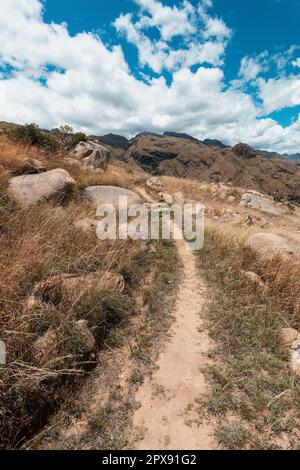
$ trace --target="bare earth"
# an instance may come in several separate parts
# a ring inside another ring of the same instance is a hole
[[[147,378],[136,395],[136,401],[142,405],[135,413],[133,419],[133,425],[136,429],[138,438],[133,448],[137,450],[188,450],[197,449],[201,450],[214,449],[216,445],[212,436],[213,432],[213,425],[204,421],[200,424],[195,423],[194,402],[206,389],[205,378],[201,370],[207,361],[206,355],[211,347],[209,338],[204,326],[204,321],[201,317],[201,313],[205,300],[205,287],[200,279],[196,265],[194,254],[186,250],[184,241],[177,241],[178,249],[183,265],[183,278],[179,290],[174,312],[174,322],[169,339],[157,362],[157,369],[151,378]]]

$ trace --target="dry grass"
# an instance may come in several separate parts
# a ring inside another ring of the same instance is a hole
[[[156,366],[157,357],[165,341],[166,335],[173,321],[172,312],[175,299],[175,291],[179,282],[180,264],[176,248],[173,243],[166,241],[160,241],[155,243],[155,251],[152,250],[150,264],[145,260],[142,267],[150,267],[149,272],[144,281],[142,290],[138,292],[138,314],[130,317],[128,324],[116,326],[106,340],[106,348],[101,354],[101,361],[94,374],[90,376],[82,389],[77,396],[68,401],[58,414],[53,417],[43,435],[32,443],[29,449],[88,449],[119,450],[130,448],[134,439],[132,424],[132,414],[138,405],[135,400],[137,390],[146,377],[148,377]]]
[[[211,352],[212,366],[206,371],[211,385],[210,394],[200,400],[200,409],[202,414],[204,409],[219,421],[216,437],[221,447],[228,449],[297,449],[299,445],[299,424],[300,382],[293,373],[289,365],[289,352],[283,344],[280,335],[280,328],[287,325],[295,326],[295,313],[299,303],[291,297],[291,289],[298,288],[299,277],[295,276],[281,260],[275,258],[267,264],[262,264],[244,244],[245,234],[211,225],[207,227],[206,246],[199,254],[200,268],[207,279],[211,290],[211,300],[207,308],[207,314],[210,333],[216,344],[216,348]],[[267,291],[252,283],[240,274],[242,270],[255,270],[261,269],[260,273],[269,286]]]
[[[82,378],[95,364],[95,358],[83,353],[76,328],[76,320],[86,319],[97,340],[100,350],[113,325],[126,323],[128,316],[134,313],[136,292],[147,268],[147,251],[141,242],[99,241],[95,235],[76,230],[73,224],[76,220],[89,214],[90,209],[83,204],[81,193],[83,188],[90,185],[107,184],[132,188],[134,180],[140,175],[130,173],[121,165],[113,165],[107,174],[98,173],[91,169],[85,169],[69,160],[66,153],[49,154],[34,148],[26,148],[11,143],[3,134],[0,138],[0,249],[0,338],[6,343],[8,364],[0,368],[0,448],[18,447],[24,439],[33,434],[43,426],[51,413],[55,411],[74,387],[82,382]],[[48,169],[61,167],[67,169],[77,182],[76,188],[70,199],[61,206],[44,203],[28,209],[20,209],[7,195],[7,186],[11,171],[16,169],[27,157],[39,159]],[[28,299],[37,283],[54,275],[65,273],[81,276],[105,271],[123,275],[127,288],[121,294],[114,285],[104,283],[101,288],[92,286],[85,294],[74,301],[66,301],[55,304],[47,302],[37,306],[28,307]],[[35,341],[47,331],[54,331],[56,335],[55,354],[41,365],[36,358]]]
[[[290,257],[281,257],[275,254],[274,257],[263,258],[257,255],[248,248],[246,241],[250,234],[256,232],[255,228],[249,230],[247,227],[235,227],[234,231],[230,225],[223,225],[207,222],[206,226],[207,231],[216,243],[219,243],[228,250],[236,249],[240,252],[242,265],[244,270],[258,273],[268,288],[269,295],[273,296],[277,303],[278,307],[289,314],[289,321],[296,326],[300,324],[300,259],[298,256]]]

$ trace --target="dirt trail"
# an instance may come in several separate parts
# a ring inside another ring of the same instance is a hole
[[[213,428],[211,424],[204,421],[198,426],[193,420],[199,418],[194,409],[194,402],[206,389],[206,383],[205,378],[201,370],[207,360],[206,355],[210,348],[210,341],[200,314],[205,301],[205,287],[199,276],[194,254],[186,249],[184,241],[177,241],[179,255],[183,265],[183,276],[173,314],[175,320],[166,344],[157,361],[157,369],[152,376],[146,380],[137,393],[136,400],[142,406],[134,413],[133,424],[137,431],[138,438],[132,447],[138,450],[171,450],[214,449],[216,445],[212,436]]]

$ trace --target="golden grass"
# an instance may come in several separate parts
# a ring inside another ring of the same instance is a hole
[[[24,148],[11,142],[1,134],[0,141],[0,339],[6,343],[8,364],[0,369],[0,448],[18,447],[22,439],[33,434],[47,419],[68,394],[67,390],[74,385],[74,376],[79,377],[95,364],[95,360],[82,354],[76,335],[76,320],[86,319],[98,342],[99,349],[104,339],[114,325],[126,320],[127,316],[134,311],[136,291],[148,267],[146,246],[141,242],[119,241],[99,241],[95,233],[85,233],[74,226],[75,221],[88,215],[96,215],[83,203],[81,192],[87,186],[101,184],[115,185],[130,188],[139,174],[129,172],[120,164],[112,164],[107,175],[72,163],[67,153],[50,154],[31,147]],[[77,185],[71,197],[61,207],[50,203],[42,203],[27,209],[19,208],[7,195],[7,186],[11,171],[16,169],[26,158],[37,158],[49,169],[66,168],[76,181]],[[47,303],[38,306],[28,307],[28,300],[36,284],[56,274],[68,273],[80,276],[107,271],[124,276],[127,288],[121,294],[114,285],[104,285],[100,288],[92,288],[73,303],[61,302],[58,306]],[[57,354],[41,366],[36,360],[35,341],[47,331],[55,331],[58,337]]]
[[[299,296],[291,297],[291,289],[299,289],[299,277],[289,271],[289,266],[276,257],[263,264],[245,244],[245,234],[239,231],[233,232],[216,225],[207,227],[205,248],[199,252],[199,268],[207,280],[210,291],[210,300],[206,307],[209,332],[214,341],[214,347],[210,353],[211,364],[206,371],[210,385],[209,392],[199,399],[199,411],[201,419],[205,413],[213,416],[217,426],[215,436],[220,446],[225,449],[257,449],[299,449],[299,415],[300,382],[290,367],[290,353],[282,341],[280,331],[283,326],[296,326],[295,316],[299,305]],[[242,274],[242,270],[258,272],[267,284],[267,290],[250,281]]]
[[[235,248],[239,249],[243,256],[242,260],[243,268],[247,271],[252,271],[260,275],[264,281],[271,295],[277,298],[280,308],[289,313],[291,322],[300,325],[300,257],[282,257],[277,254],[273,257],[269,258],[262,258],[255,254],[247,245],[247,237],[256,230],[243,227],[235,227],[213,223],[208,221],[206,224],[206,233],[218,244],[229,251]]]

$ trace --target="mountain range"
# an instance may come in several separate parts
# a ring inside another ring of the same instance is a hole
[[[283,199],[300,203],[300,162],[290,156],[289,158],[273,153],[257,150],[244,143],[230,147],[217,140],[209,139],[202,141],[183,133],[167,132],[162,135],[149,132],[142,132],[131,140],[112,134],[96,138],[110,148],[113,157],[129,162],[134,162],[145,170],[153,174],[180,177],[209,182],[220,182],[229,183],[236,186],[259,191],[271,195],[279,200]]]

